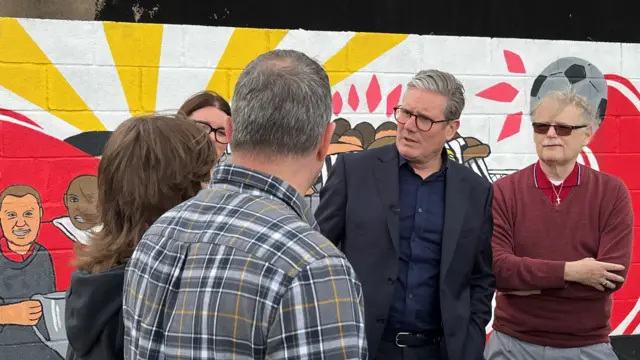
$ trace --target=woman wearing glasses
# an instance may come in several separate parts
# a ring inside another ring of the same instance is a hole
[[[226,118],[231,116],[231,109],[229,104],[222,96],[212,91],[206,90],[195,94],[186,100],[179,110],[180,113],[194,120],[204,127],[209,133],[211,138],[215,143],[219,163],[223,162],[227,157],[227,145],[230,139],[227,138],[224,127],[224,123]]]

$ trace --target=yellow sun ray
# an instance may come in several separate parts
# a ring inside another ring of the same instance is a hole
[[[103,25],[105,33],[130,111],[134,115],[147,112],[154,112],[156,108],[156,98],[158,86],[159,69],[163,32],[163,24],[143,24],[104,22]]]
[[[22,26],[16,18],[1,18],[0,23],[0,85],[10,91],[37,106],[49,112],[62,120],[83,131],[105,130],[105,127],[65,78]]]
[[[275,49],[288,32],[288,30],[274,30],[260,29],[236,28],[233,33],[219,61],[206,89],[215,91],[225,98],[230,100],[240,72],[254,59],[261,54]]]
[[[327,60],[323,65],[329,75],[330,83],[332,87],[361,69],[374,60],[389,50],[393,48],[405,40],[409,34],[358,33],[356,33],[347,43],[344,47]]]

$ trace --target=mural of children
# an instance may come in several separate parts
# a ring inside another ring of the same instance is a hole
[[[43,211],[41,197],[37,190],[27,185],[11,185],[0,193],[0,227],[3,233],[0,243],[0,352],[2,360],[18,360],[29,359],[58,360],[62,359],[56,352],[42,342],[39,334],[48,334],[43,317],[43,308],[40,301],[30,299],[37,294],[49,294],[55,292],[55,279],[51,255],[44,247],[36,242],[40,228]]]
[[[73,179],[64,195],[63,201],[67,211],[67,216],[60,217],[53,220],[53,224],[62,231],[73,241],[86,245],[90,238],[91,233],[99,229],[99,215],[97,209],[97,197],[98,192],[97,183],[97,177],[94,175],[80,175]]]

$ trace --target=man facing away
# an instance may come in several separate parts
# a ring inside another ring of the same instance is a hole
[[[488,342],[485,355],[488,360],[555,359],[608,360],[617,358],[609,343],[610,319],[612,308],[611,294],[622,286],[631,258],[634,219],[629,192],[620,179],[576,163],[582,147],[588,144],[597,128],[598,120],[586,99],[569,90],[550,93],[537,103],[532,112],[535,145],[539,161],[494,183],[494,231],[493,235],[494,267],[498,291],[492,334]]]
[[[478,360],[482,358],[486,335],[485,329],[491,317],[491,302],[494,292],[494,279],[491,268],[492,196],[491,184],[466,167],[448,159],[445,143],[456,134],[465,102],[463,86],[453,75],[435,70],[419,71],[409,83],[401,104],[394,109],[398,127],[395,143],[363,152],[346,154],[338,158],[321,192],[316,215],[322,233],[343,250],[363,284],[367,339],[372,358],[377,360],[422,359]]]
[[[330,122],[332,107],[328,76],[319,64],[300,52],[289,50],[274,50],[258,57],[242,71],[234,91],[232,108],[233,118],[226,121],[225,132],[231,137],[232,163],[216,166],[209,188],[163,215],[144,235],[126,270],[124,309],[126,359],[136,360],[147,359],[367,359],[361,286],[347,260],[331,242],[314,230],[315,220],[302,194],[319,175],[335,127]]]

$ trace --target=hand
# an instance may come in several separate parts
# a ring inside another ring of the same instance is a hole
[[[0,325],[14,325],[33,326],[38,322],[42,315],[42,306],[40,302],[36,300],[29,300],[13,304],[5,305],[0,306]]]
[[[512,295],[523,296],[536,295],[541,294],[541,290],[522,290],[520,291],[513,291],[502,293],[505,295]]]
[[[610,271],[621,271],[626,268],[622,265],[597,261],[592,258],[586,258],[578,261],[565,263],[565,281],[577,282],[587,286],[591,286],[600,291],[604,291],[605,288],[614,289],[617,287],[617,283],[625,282],[622,276],[613,273]]]

